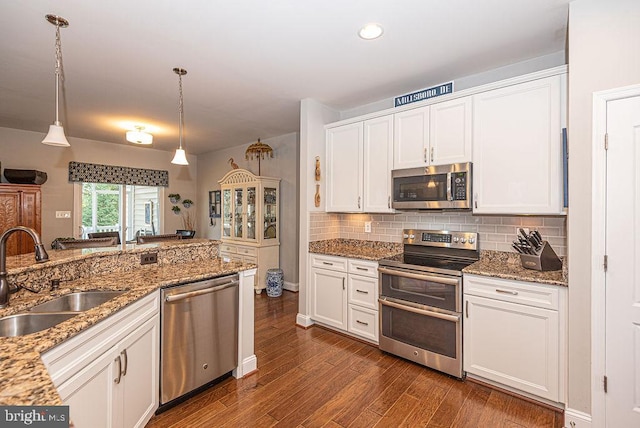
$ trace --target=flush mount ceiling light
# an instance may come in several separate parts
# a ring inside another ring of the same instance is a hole
[[[189,165],[189,164],[186,158],[186,153],[183,147],[183,132],[184,124],[183,101],[182,76],[187,74],[187,71],[185,69],[176,67],[172,70],[179,76],[179,147],[176,151],[171,163],[179,165]]]
[[[126,140],[132,143],[142,145],[152,145],[153,136],[149,133],[143,132],[145,128],[144,126],[135,126],[135,130],[131,130],[126,132]]]
[[[381,25],[376,23],[369,23],[363,27],[359,30],[358,35],[363,39],[368,40],[372,40],[380,37],[383,33],[383,29]]]
[[[66,19],[55,15],[48,14],[46,17],[47,21],[56,26],[55,43],[55,57],[56,61],[55,66],[55,83],[56,81],[55,95],[56,111],[54,124],[50,125],[48,133],[42,142],[44,144],[63,147],[69,147],[70,145],[65,136],[62,124],[59,120],[59,86],[60,79],[64,79],[62,67],[62,57],[60,33],[60,27],[64,28],[68,27],[69,23]]]

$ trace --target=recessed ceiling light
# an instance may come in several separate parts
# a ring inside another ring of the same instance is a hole
[[[376,23],[369,23],[360,29],[358,33],[361,38],[366,40],[370,40],[378,38],[383,34],[383,29],[381,25]]]

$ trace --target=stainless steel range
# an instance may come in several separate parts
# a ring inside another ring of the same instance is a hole
[[[391,258],[379,261],[380,295],[379,299],[380,317],[380,332],[379,345],[380,349],[457,377],[462,378],[462,269],[479,260],[478,234],[471,232],[422,230],[405,229],[404,234],[404,253]]]

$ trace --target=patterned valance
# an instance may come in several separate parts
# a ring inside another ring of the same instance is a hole
[[[169,184],[168,171],[164,170],[159,170],[125,167],[121,166],[105,165],[76,162],[69,162],[69,181],[74,182],[104,183],[133,185],[156,186],[168,187]]]

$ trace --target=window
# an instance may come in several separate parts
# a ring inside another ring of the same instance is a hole
[[[76,212],[74,219],[82,219],[76,224],[79,238],[88,238],[88,234],[95,232],[118,231],[126,241],[134,241],[137,235],[163,234],[161,213],[163,192],[162,187],[148,186],[93,183],[81,182],[76,184],[75,198]]]

